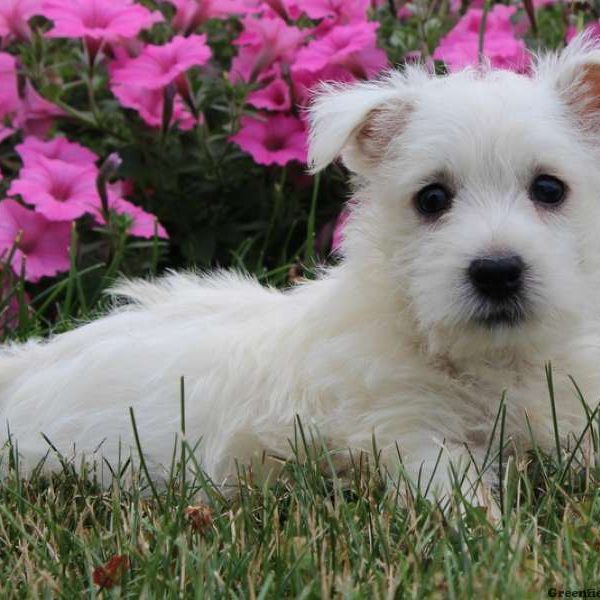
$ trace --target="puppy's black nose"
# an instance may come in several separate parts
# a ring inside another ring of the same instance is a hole
[[[479,293],[493,300],[505,300],[518,293],[522,286],[523,281],[524,263],[519,255],[505,257],[487,257],[473,260],[469,266],[468,273],[470,280]]]

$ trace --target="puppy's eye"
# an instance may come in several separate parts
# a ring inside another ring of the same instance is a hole
[[[547,206],[557,206],[564,200],[566,193],[566,187],[564,183],[557,178],[550,175],[542,174],[535,178],[530,188],[530,196],[534,201]]]
[[[449,209],[452,201],[452,195],[443,185],[435,183],[425,187],[418,192],[415,198],[415,205],[418,211],[424,215],[429,216],[436,216]]]

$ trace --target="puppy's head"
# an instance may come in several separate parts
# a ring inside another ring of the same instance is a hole
[[[485,354],[487,350],[516,351],[558,343],[595,309],[600,283],[600,49],[579,38],[563,54],[539,58],[531,75],[519,75],[506,71],[472,70],[437,78],[417,68],[394,74],[379,82],[325,87],[312,104],[310,154],[313,170],[318,171],[339,156],[355,175],[356,194],[343,248],[348,268],[354,268],[396,302],[410,326],[432,350],[464,355]]]

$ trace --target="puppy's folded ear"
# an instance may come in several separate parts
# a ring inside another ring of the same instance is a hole
[[[559,54],[539,58],[536,70],[538,77],[550,82],[568,107],[571,114],[585,131],[595,134],[600,134],[600,43],[588,34],[583,33],[573,39],[566,49]]]
[[[324,84],[316,95],[311,105],[310,112],[309,164],[312,173],[320,171],[340,156],[347,167],[353,172],[364,175],[377,166],[388,151],[391,141],[401,133],[407,121],[410,111],[410,106],[402,76],[396,73],[383,81],[373,83],[345,84]]]

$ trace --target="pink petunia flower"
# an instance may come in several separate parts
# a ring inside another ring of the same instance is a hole
[[[21,169],[18,179],[13,180],[8,192],[10,196],[20,195],[25,202],[34,206],[36,210],[50,220],[55,221],[69,221],[94,212],[95,208],[99,205],[99,197],[96,187],[97,169],[92,165],[80,165],[70,164],[60,160],[51,159],[38,155],[36,166]]]
[[[54,27],[46,35],[53,38],[79,38],[85,40],[92,59],[103,44],[118,44],[136,37],[143,30],[151,28],[155,23],[163,21],[161,13],[157,11],[152,12],[143,6],[131,0],[43,0],[41,13],[54,23]]]
[[[256,108],[274,111],[288,111],[291,107],[291,96],[288,84],[282,79],[277,77],[264,87],[253,92],[248,97],[247,102]]]
[[[249,6],[241,0],[166,0],[175,7],[175,13],[171,21],[171,24],[174,30],[183,33],[189,33],[195,30],[208,20],[215,18],[225,18],[233,14],[240,15],[248,14]]]
[[[168,235],[164,227],[160,224],[155,216],[145,211],[140,207],[130,202],[124,198],[124,182],[118,182],[109,186],[108,201],[110,210],[119,215],[127,215],[131,221],[128,230],[128,234],[137,237],[152,239],[156,233],[157,237],[164,239],[168,239]],[[97,222],[102,223],[106,223],[101,210],[98,210],[95,215]]]
[[[34,212],[22,207],[16,200],[7,199],[0,202],[0,255],[6,258],[16,243],[16,247],[11,263],[15,273],[20,274],[23,266],[27,281],[35,282],[45,276],[53,276],[60,272],[66,271],[70,268],[69,248],[71,224],[67,222],[53,222]]]
[[[303,14],[296,8],[294,0],[263,0],[263,5],[266,9],[261,15],[266,16],[278,17],[286,20],[296,20]]]
[[[164,89],[148,89],[142,86],[132,85],[122,85],[114,82],[113,74],[127,65],[131,60],[125,51],[117,49],[115,53],[115,60],[109,64],[110,84],[111,90],[122,106],[137,111],[144,122],[152,128],[158,128],[162,126],[164,103]],[[182,130],[190,130],[198,123],[178,94],[174,97],[172,124]]]
[[[300,119],[290,116],[277,114],[266,116],[261,120],[247,116],[242,118],[240,131],[229,139],[236,143],[241,149],[250,154],[257,164],[268,165],[278,165],[283,166],[292,161],[306,162],[306,134],[304,125]]]
[[[112,70],[112,84],[137,86],[150,90],[161,89],[178,80],[187,71],[193,67],[203,66],[211,58],[211,50],[206,44],[206,35],[192,35],[188,37],[176,36],[168,43],[160,46],[154,45],[147,45],[139,56],[123,63]]]
[[[339,66],[329,65],[322,70],[315,72],[299,69],[297,66],[292,69],[292,76],[294,96],[297,105],[304,108],[308,107],[312,99],[313,91],[320,83],[333,81],[343,83],[349,83],[355,80],[354,74]]]
[[[366,21],[370,0],[295,0],[294,5],[298,11],[306,14],[309,18],[317,20],[324,19],[332,26],[354,24]]]
[[[16,60],[12,55],[0,52],[0,123],[7,127],[7,122],[11,125],[10,129],[19,128],[24,130],[26,134],[30,134],[44,136],[53,123],[54,118],[64,116],[64,112],[59,108],[41,97],[35,90],[29,81],[24,85],[23,98],[19,98],[17,79],[17,67]]]
[[[164,94],[162,90],[147,90],[141,87],[121,85],[111,85],[111,89],[113,93],[117,98],[122,106],[137,111],[139,115],[146,124],[153,128],[160,128],[162,124],[164,101]],[[180,97],[176,95],[174,102],[172,119],[171,123],[183,131],[191,130],[195,126],[196,121],[191,113]]]
[[[0,143],[15,133],[15,130],[9,127],[0,126]]]
[[[24,41],[30,39],[31,35],[31,30],[27,21],[33,16],[41,13],[40,8],[41,0],[3,0],[0,3],[0,38],[14,38],[20,41]]]
[[[128,229],[128,233],[133,236],[148,239],[154,238],[155,233],[158,238],[167,239],[169,237],[164,227],[160,224],[155,216],[145,211],[141,208],[122,198],[119,198],[110,204],[111,209],[117,213],[126,215],[131,219],[131,223]]]
[[[0,52],[0,123],[16,114],[19,108],[20,102],[17,85],[16,58],[7,53]]]
[[[516,7],[498,4],[487,14],[485,37],[484,35],[483,53],[494,67],[509,69],[521,72],[525,70],[530,62],[524,41],[515,37],[511,18],[516,11]],[[444,37],[433,55],[434,59],[444,61],[451,71],[456,71],[470,65],[478,65],[479,35],[483,13],[481,9],[473,8],[468,10],[451,31]]]
[[[280,17],[263,17],[259,19],[248,17],[243,20],[244,30],[235,42],[240,48],[237,56],[233,59],[230,72],[233,81],[243,80],[248,82],[256,80],[261,73],[269,68],[277,61],[286,65],[291,63],[300,44],[308,33],[292,26],[288,26]]]
[[[309,43],[307,47],[300,50],[294,65],[292,71],[307,71],[313,73],[317,73],[330,66],[341,67],[357,78],[370,78],[388,65],[386,53],[376,46],[376,30],[380,24],[373,22],[365,22],[356,25],[340,26],[335,27],[326,35]]]
[[[44,157],[49,159],[60,160],[75,165],[89,166],[95,164],[99,157],[92,151],[76,142],[72,142],[63,137],[57,137],[48,141],[44,141],[32,136],[28,136],[21,144],[17,144],[15,148],[21,159],[25,168],[31,168],[41,165],[39,158]]]
[[[40,137],[45,137],[52,126],[56,118],[65,117],[65,112],[55,105],[43,98],[33,87],[28,80],[25,86],[25,92],[18,109],[14,122],[27,135],[34,135]]]

